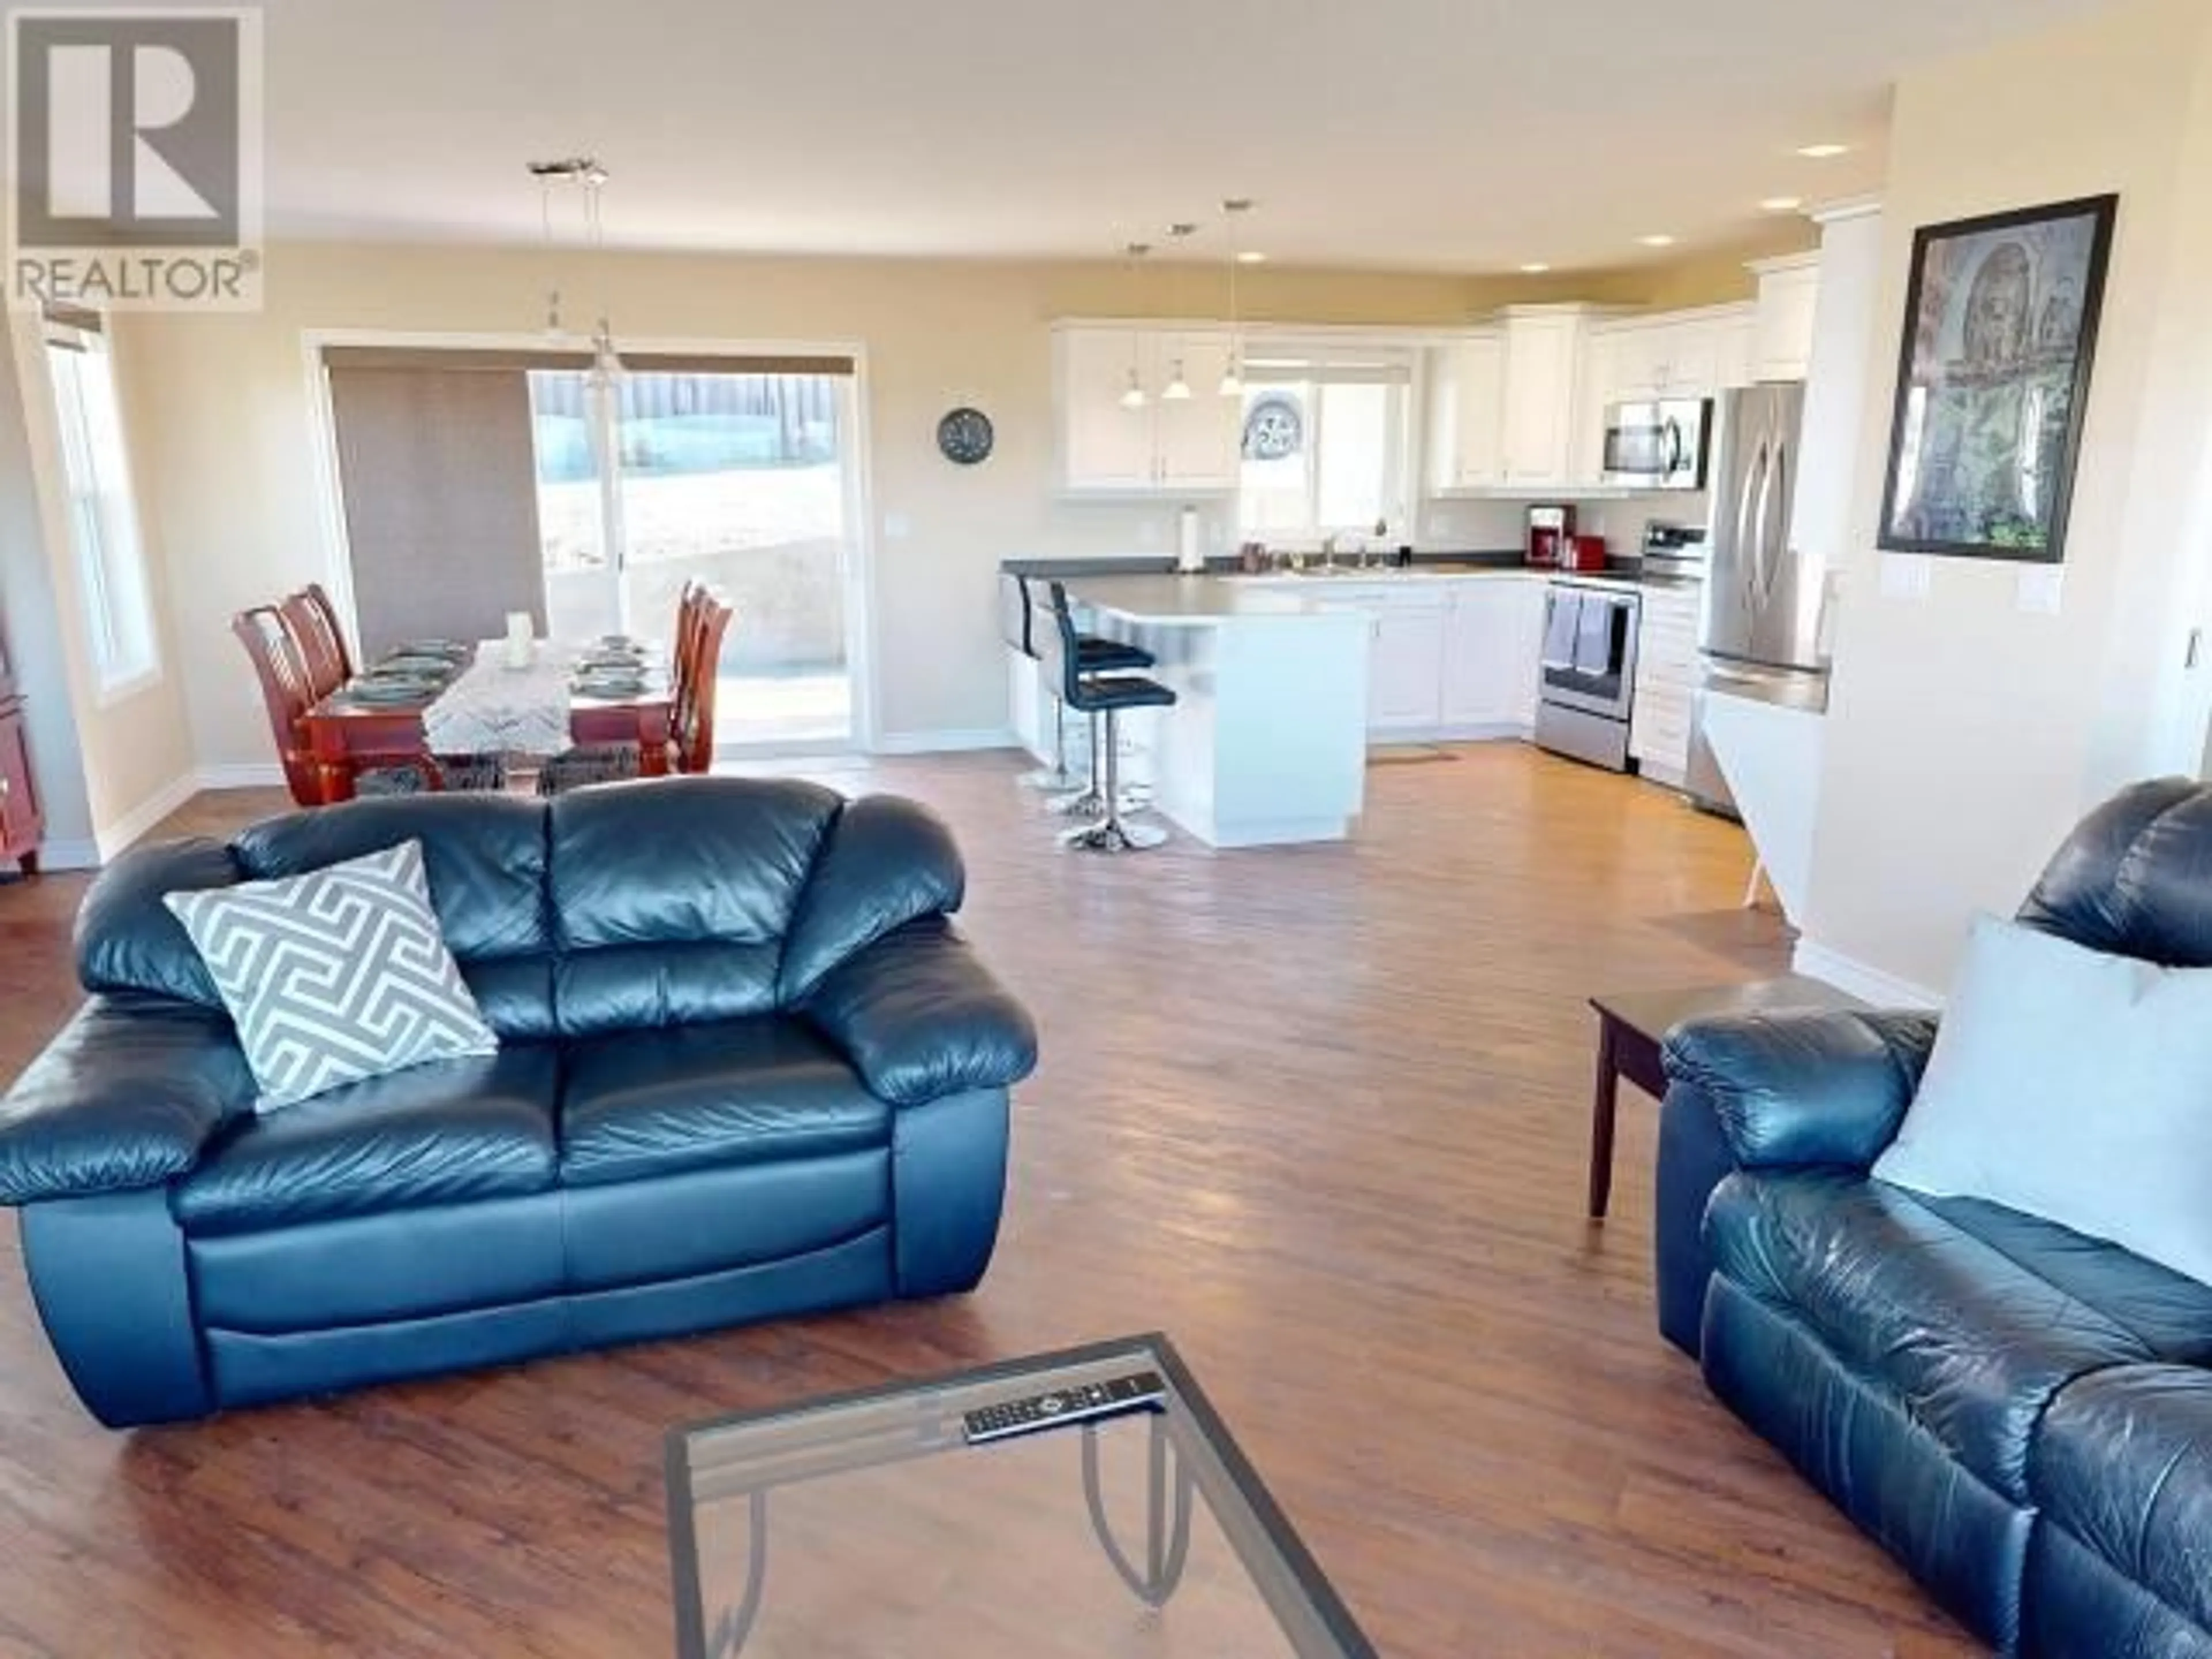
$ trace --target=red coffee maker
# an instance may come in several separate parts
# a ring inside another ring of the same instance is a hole
[[[1527,508],[1527,562],[1533,567],[1557,568],[1562,563],[1562,556],[1573,539],[1576,526],[1576,508],[1572,504],[1534,504]]]

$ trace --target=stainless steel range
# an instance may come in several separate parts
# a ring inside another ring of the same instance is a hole
[[[1547,589],[1535,733],[1536,744],[1547,750],[1615,771],[1627,771],[1641,601],[1633,587],[1558,579]]]

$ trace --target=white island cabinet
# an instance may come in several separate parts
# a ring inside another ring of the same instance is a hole
[[[1370,641],[1367,722],[1370,740],[1378,743],[1525,738],[1533,733],[1546,581],[1542,575],[1508,568],[1493,570],[1425,570],[1369,578],[1296,576],[1233,579],[1311,597],[1317,608],[1363,619]]]
[[[1173,709],[1139,711],[1123,720],[1124,737],[1147,750],[1124,775],[1152,784],[1158,805],[1170,820],[1210,846],[1240,847],[1343,838],[1362,807],[1369,746],[1400,743],[1529,738],[1534,730],[1547,578],[1522,569],[1456,568],[1317,575],[1196,576],[1106,574],[1066,579],[1086,629],[1142,647],[1157,659],[1150,675],[1177,693]],[[1050,712],[1034,660],[1012,653],[1013,723],[1024,744],[1043,757],[1049,749]]]
[[[1211,847],[1237,848],[1344,839],[1364,805],[1370,634],[1364,618],[1319,604],[1317,595],[1216,576],[1118,576],[1071,579],[1066,589],[1097,633],[1141,647],[1157,659],[1147,675],[1176,692],[1177,702],[1149,721],[1149,769],[1157,806],[1171,822]]]

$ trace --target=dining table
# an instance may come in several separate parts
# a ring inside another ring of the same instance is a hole
[[[674,723],[674,694],[668,673],[657,665],[649,669],[639,690],[601,695],[571,684],[576,667],[594,647],[586,644],[538,641],[526,662],[511,661],[506,640],[471,646],[457,656],[452,678],[401,701],[383,691],[372,696],[365,675],[350,680],[311,707],[301,721],[315,769],[319,805],[331,805],[354,799],[357,775],[373,769],[420,764],[426,755],[467,752],[544,759],[568,745],[634,743],[640,748],[641,775],[665,775]]]

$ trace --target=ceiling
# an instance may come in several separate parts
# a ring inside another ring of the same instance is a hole
[[[1486,273],[1542,260],[1559,269],[1614,267],[1741,241],[1760,229],[1762,198],[1845,197],[1880,186],[1888,88],[1908,66],[2100,6],[2092,0],[953,0],[933,6],[908,0],[268,0],[266,20],[270,231],[276,237],[511,240],[538,236],[540,208],[525,161],[586,151],[609,167],[608,236],[629,246],[872,254],[1099,258],[1181,217],[1209,222],[1190,252],[1221,256],[1220,198],[1258,198],[1245,239],[1281,263]],[[1792,152],[1817,141],[1850,144],[1842,158],[1808,161]],[[1664,253],[1638,244],[1656,232],[1680,239]]]

